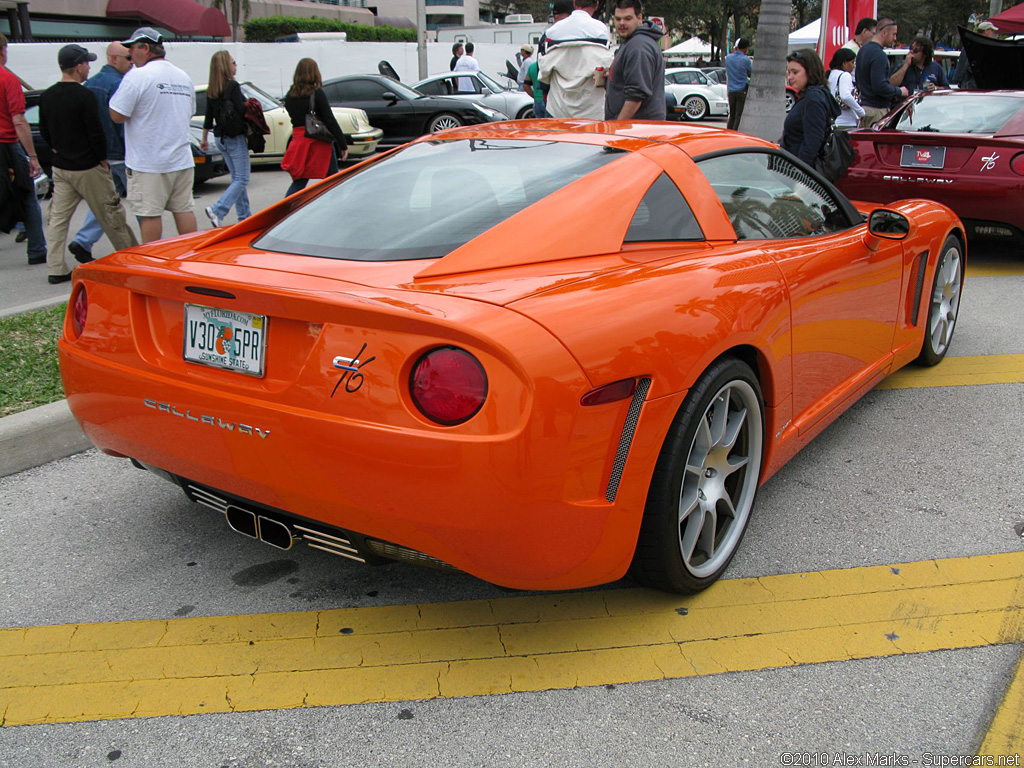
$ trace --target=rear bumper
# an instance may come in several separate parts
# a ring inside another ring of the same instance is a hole
[[[494,583],[520,589],[568,589],[613,581],[624,575],[631,559],[653,469],[667,426],[679,404],[675,398],[641,402],[640,416],[632,430],[613,501],[607,494],[625,431],[630,400],[565,414],[563,392],[548,403],[535,403],[519,429],[492,437],[391,428],[250,400],[244,401],[155,374],[143,375],[77,350],[62,340],[59,355],[70,407],[89,439],[103,451],[130,458],[227,495],[356,535],[354,541],[372,540],[397,544]]]

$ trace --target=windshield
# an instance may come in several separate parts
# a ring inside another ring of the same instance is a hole
[[[407,100],[413,100],[423,98],[424,94],[397,81],[394,81],[386,77],[382,77],[379,82],[389,90],[393,92],[400,97]]]
[[[477,72],[479,80],[494,92],[496,93],[500,93],[508,89],[498,83],[482,72]]]
[[[260,102],[262,111],[266,112],[278,108],[282,106],[279,101],[251,83],[245,82],[240,85],[244,99],[253,98]]]
[[[433,141],[414,144],[352,175],[276,224],[254,243],[256,247],[278,252],[359,261],[389,261],[442,257],[530,205],[626,153],[592,145],[560,142],[475,139],[455,141]]]
[[[994,134],[1024,106],[1024,100],[1015,97],[984,93],[945,93],[919,97],[904,109],[892,129],[907,132],[974,133]]]

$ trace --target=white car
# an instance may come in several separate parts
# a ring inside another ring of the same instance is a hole
[[[271,132],[265,137],[266,147],[263,153],[251,155],[251,163],[256,164],[266,163],[273,164],[280,163],[292,132],[291,121],[282,103],[249,82],[240,83],[243,99],[255,98],[262,106],[265,120]],[[363,158],[375,152],[383,134],[381,130],[370,125],[365,110],[340,107],[332,107],[332,111],[347,140],[350,159]],[[206,84],[196,85],[196,115],[193,119],[193,125],[202,125],[206,110]]]
[[[510,119],[524,119],[533,118],[534,99],[521,90],[506,88],[481,71],[461,71],[457,74],[451,72],[433,75],[412,85],[414,89],[426,95],[451,97],[470,101],[502,113]],[[460,80],[464,87],[471,86],[471,91],[459,90]]]
[[[673,110],[674,114],[669,117],[698,121],[710,116],[728,116],[729,112],[726,85],[712,82],[701,70],[694,68],[670,68],[665,71],[666,84],[665,89],[675,97],[677,106]]]

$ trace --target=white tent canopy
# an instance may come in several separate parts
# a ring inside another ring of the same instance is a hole
[[[682,57],[687,57],[710,56],[712,51],[710,44],[703,41],[698,37],[694,37],[664,51],[665,56]]]
[[[788,39],[788,43],[790,51],[800,48],[814,48],[819,41],[821,22],[820,18],[791,33]]]

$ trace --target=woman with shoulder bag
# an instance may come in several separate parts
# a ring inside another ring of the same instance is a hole
[[[341,149],[341,160],[347,159],[348,153],[346,139],[334,116],[326,95],[322,88],[322,78],[317,64],[312,58],[303,58],[298,62],[293,78],[293,83],[285,98],[284,104],[292,122],[293,132],[281,164],[282,169],[288,172],[293,180],[285,195],[289,196],[304,188],[310,179],[327,177],[339,171],[335,144]],[[325,126],[333,141],[309,136],[307,128],[308,122],[321,132]]]
[[[787,56],[787,83],[797,91],[797,101],[785,119],[781,147],[812,167],[829,135],[831,122],[840,112],[839,106],[828,91],[823,66],[816,53],[809,49],[800,49]]]
[[[236,62],[227,50],[215,52],[211,59],[205,118],[201,146],[205,150],[208,146],[208,134],[212,127],[218,149],[221,151],[231,176],[231,183],[215,204],[204,209],[214,227],[219,227],[234,205],[239,222],[251,214],[250,204],[247,193],[251,167],[245,124],[245,103],[239,84],[234,78],[237,71]]]
[[[854,96],[854,87],[853,72],[856,56],[855,52],[847,48],[838,48],[830,61],[830,69],[828,75],[828,88],[842,107],[841,115],[835,120],[835,127],[844,130],[849,130],[858,127],[860,118],[864,116],[865,112]]]

